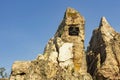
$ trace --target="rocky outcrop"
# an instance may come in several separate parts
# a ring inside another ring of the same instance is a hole
[[[91,76],[87,72],[86,57],[84,49],[84,29],[85,21],[83,17],[84,16],[81,16],[79,12],[71,8],[68,8],[65,13],[63,20],[58,28],[57,32],[55,33],[54,37],[49,40],[45,48],[44,53],[43,55],[38,55],[38,56],[35,60],[31,61],[21,62],[23,61],[18,61],[13,64],[11,73],[10,80],[92,80]]]
[[[92,76],[94,80],[119,80],[120,78],[120,34],[115,31],[110,25],[105,18],[106,17],[102,17],[100,23],[99,28],[98,28],[93,31],[93,34],[91,39],[90,44],[87,50],[87,57],[88,71]]]
[[[105,18],[106,17],[102,17],[98,28],[93,31],[92,37],[89,43],[91,43],[90,44],[87,49],[86,53],[85,54],[84,47],[84,40],[85,34],[84,29],[85,21],[83,16],[77,11],[72,8],[68,8],[65,13],[64,17],[61,23],[58,28],[57,32],[55,33],[54,37],[49,40],[46,46],[43,54],[39,54],[35,60],[31,61],[17,61],[13,64],[11,73],[10,80],[93,80],[120,80],[120,33],[117,33],[110,25]]]

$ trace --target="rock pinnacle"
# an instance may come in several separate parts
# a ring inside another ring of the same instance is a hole
[[[109,25],[109,24],[105,17],[102,17],[100,23],[99,27],[100,26],[107,25]]]

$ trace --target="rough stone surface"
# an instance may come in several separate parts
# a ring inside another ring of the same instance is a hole
[[[84,18],[79,12],[72,8],[68,8],[65,13],[64,17],[61,23],[58,28],[57,32],[55,33],[54,37],[49,40],[44,50],[44,54],[39,54],[35,60],[31,61],[17,61],[13,64],[12,69],[11,75],[10,76],[10,80],[120,80],[120,33],[117,33],[110,25],[105,18],[106,17],[102,17],[98,28],[93,31],[93,34],[91,39],[89,43],[90,43],[85,54],[84,47],[84,39],[85,35],[84,32],[85,32],[84,28],[85,22]]]
[[[16,62],[13,64],[10,80],[92,80],[91,76],[87,72],[86,57],[84,49],[84,27],[85,21],[83,17],[83,16],[80,15],[80,13],[72,8],[68,8],[65,13],[65,15],[62,22],[58,28],[57,32],[55,33],[54,37],[49,40],[45,48],[44,53],[43,55],[38,55],[38,56],[35,60],[27,62]]]
[[[115,31],[110,25],[105,18],[106,17],[102,17],[101,21],[100,22],[99,28],[98,28],[93,31],[92,39],[91,37],[90,45],[87,50],[87,57],[88,71],[92,76],[94,80],[120,80],[120,34]]]
[[[0,80],[10,80],[7,78],[0,78]]]
[[[73,48],[73,43],[65,43],[60,47],[59,51],[59,55],[58,60],[61,61],[65,61],[69,59],[72,59],[73,57],[72,46]]]

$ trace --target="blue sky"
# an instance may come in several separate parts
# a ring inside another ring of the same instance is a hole
[[[120,32],[120,0],[112,1],[114,0],[0,0],[0,67],[4,67],[6,68],[8,73],[10,72],[11,68],[12,65],[14,61],[23,60],[32,60],[36,58],[38,54],[44,53],[43,52],[44,48],[50,38],[53,37],[59,25],[63,18],[64,14],[65,11],[67,7],[71,7],[74,8],[80,12],[84,17],[86,21],[85,30],[86,28],[86,35],[85,46],[87,46],[89,41],[92,34],[93,29],[97,28],[98,24],[99,26],[100,18],[103,16],[105,16],[113,28],[119,32]]]

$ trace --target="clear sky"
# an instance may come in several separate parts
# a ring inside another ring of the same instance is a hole
[[[71,7],[74,8],[80,12],[84,17],[86,21],[85,30],[86,28],[86,35],[85,46],[87,46],[89,41],[92,34],[93,29],[97,28],[98,24],[99,26],[100,18],[103,16],[105,16],[113,28],[119,32],[120,32],[120,0],[114,0],[116,1],[110,0],[0,0],[0,67],[5,67],[7,70],[7,72],[10,72],[12,64],[15,62],[13,61],[26,60],[32,60],[36,58],[38,54],[44,53],[43,52],[44,48],[50,38],[53,37],[58,27],[58,26],[62,20],[64,15],[64,13],[67,7]]]

